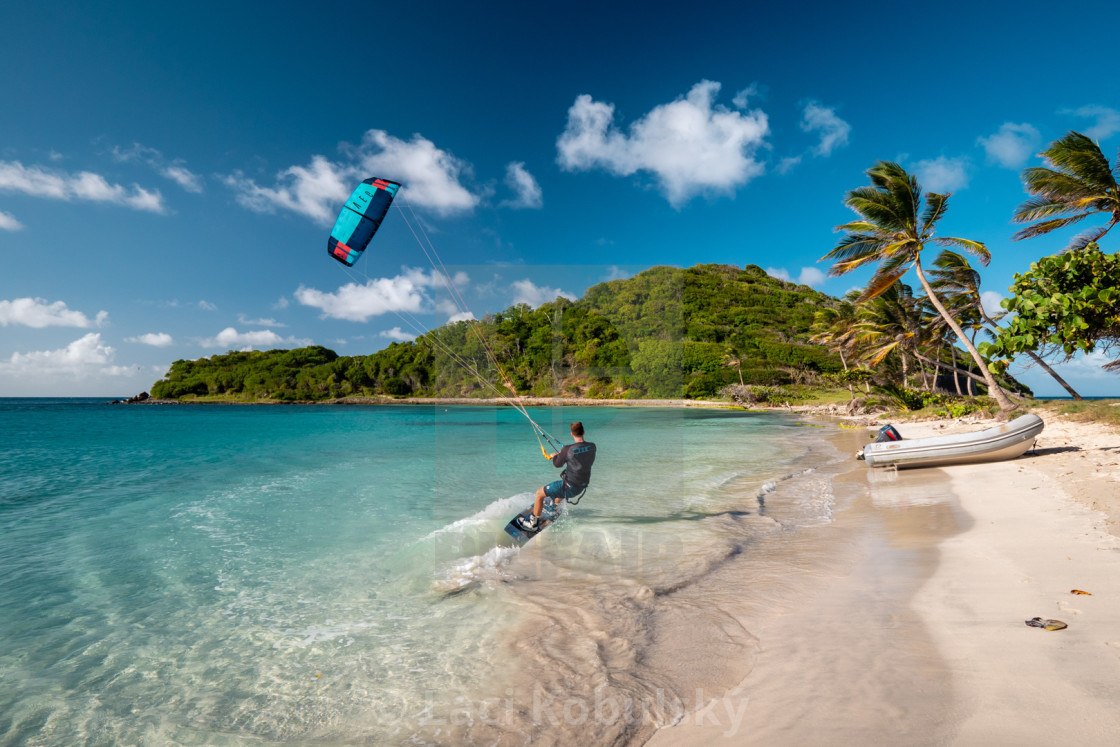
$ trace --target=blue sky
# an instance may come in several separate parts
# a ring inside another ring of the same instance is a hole
[[[1012,243],[1011,212],[1025,197],[1018,174],[1045,145],[1073,128],[1096,137],[1110,157],[1120,148],[1120,79],[1112,75],[1115,47],[1097,34],[1120,23],[1120,5],[1089,2],[1067,20],[1050,3],[808,4],[705,3],[693,10],[677,4],[621,3],[137,3],[6,3],[0,14],[0,396],[126,396],[148,388],[178,358],[194,359],[236,349],[325,345],[342,354],[366,354],[459,315],[412,232],[422,229],[450,271],[470,312],[479,317],[522,300],[533,305],[656,265],[753,264],[839,297],[867,275],[827,278],[822,258],[839,239],[833,228],[853,217],[841,201],[877,160],[899,160],[930,190],[954,192],[939,233],[986,241],[994,260],[982,273],[984,289],[996,300],[1031,261],[1064,248],[1071,233]],[[326,255],[326,238],[338,208],[356,182],[371,175],[404,182],[403,198],[353,272]],[[1091,357],[1061,369],[1085,395],[1120,395],[1120,379]],[[1039,394],[1062,393],[1043,373],[1019,374]]]

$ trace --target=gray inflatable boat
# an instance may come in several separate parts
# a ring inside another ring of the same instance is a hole
[[[899,468],[935,466],[954,464],[996,461],[1016,458],[1029,450],[1044,427],[1043,419],[1033,414],[1026,414],[1009,422],[978,432],[908,440],[904,439],[871,443],[862,450],[862,457],[872,468],[895,466]]]

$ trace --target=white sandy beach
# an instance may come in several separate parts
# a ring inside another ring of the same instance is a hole
[[[1120,434],[1102,426],[1064,422],[1043,412],[1046,427],[1031,453],[1010,462],[901,471],[896,477],[862,467],[846,477],[864,487],[831,527],[838,552],[829,576],[766,616],[740,614],[740,622],[759,637],[758,651],[750,674],[736,686],[652,737],[650,745],[954,744],[983,745],[1041,742],[1112,745],[1120,734],[1120,500]],[[908,438],[987,428],[987,422],[903,424],[898,429]],[[1052,632],[1024,624],[1034,616],[1062,620],[1069,628]]]

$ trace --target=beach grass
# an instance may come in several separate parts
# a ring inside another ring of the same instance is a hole
[[[1120,399],[1105,399],[1101,400],[1083,400],[1079,401],[1059,400],[1040,400],[1038,404],[1073,421],[1084,422],[1104,423],[1115,427],[1120,427]]]

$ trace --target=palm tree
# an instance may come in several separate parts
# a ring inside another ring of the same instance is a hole
[[[1120,188],[1116,179],[1120,171],[1120,155],[1112,168],[1099,146],[1083,134],[1071,131],[1040,154],[1050,166],[1025,168],[1021,175],[1025,187],[1033,196],[1016,209],[1012,220],[1019,223],[1039,222],[1022,229],[1012,236],[1016,240],[1039,236],[1078,222],[1094,214],[1103,213],[1111,215],[1108,224],[1081,234],[1073,239],[1066,249],[1080,249],[1101,237],[1120,221]]]
[[[957,246],[977,256],[984,265],[991,259],[984,243],[961,238],[934,236],[935,225],[946,213],[949,194],[927,193],[922,210],[922,191],[915,177],[909,174],[897,163],[880,161],[867,171],[872,185],[848,191],[844,202],[859,215],[861,219],[836,227],[848,233],[823,259],[834,260],[830,276],[842,275],[870,263],[880,264],[862,296],[866,299],[881,294],[913,267],[930,301],[968,351],[984,376],[989,392],[1003,413],[1016,409],[996,381],[977,350],[931,288],[921,265],[921,251],[930,243],[940,246]]]
[[[738,372],[741,386],[745,386],[742,375],[741,368],[742,358],[729,343],[725,348],[723,352],[722,359],[723,364],[727,366],[734,365]]]
[[[837,306],[824,308],[816,312],[812,328],[814,335],[808,339],[812,342],[824,345],[830,350],[839,354],[844,371],[849,371],[846,353],[851,354],[854,348],[858,322],[854,302],[843,299]],[[854,389],[850,380],[847,385],[852,399],[854,399]]]
[[[916,351],[922,338],[920,309],[913,296],[912,289],[906,284],[897,281],[873,298],[865,300],[858,305],[858,333],[855,341],[866,349],[863,360],[873,367],[878,366],[892,353],[897,353],[900,362],[903,387],[909,388],[909,361]]]
[[[967,303],[962,307],[962,311],[970,308],[977,314],[994,330],[1000,330],[998,322],[989,315],[983,306],[980,291],[980,276],[963,255],[947,249],[933,262],[937,269],[931,269],[930,274],[933,278],[932,287],[940,292],[956,295],[967,299]],[[1041,367],[1076,400],[1083,399],[1058,373],[1033,351],[1026,351],[1028,356]]]

